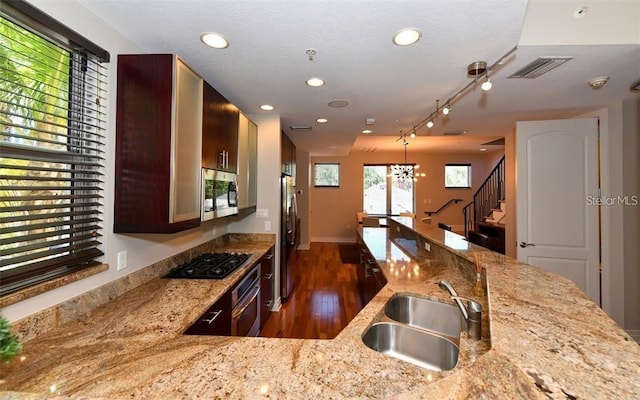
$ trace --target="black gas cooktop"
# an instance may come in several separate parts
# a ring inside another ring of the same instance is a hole
[[[247,261],[251,256],[251,254],[245,253],[205,253],[171,270],[164,278],[198,279],[223,279]]]

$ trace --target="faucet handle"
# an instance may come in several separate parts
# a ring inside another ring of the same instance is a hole
[[[467,304],[466,310],[467,308],[468,319],[466,320],[467,326],[467,331],[471,339],[476,340],[481,340],[481,332],[482,308],[481,304],[474,300],[465,297],[455,296],[451,297],[456,301],[460,301],[465,300]]]
[[[451,298],[454,300],[463,300],[467,302],[467,307],[468,319],[476,321],[481,321],[482,305],[478,302],[472,299],[466,297],[460,296],[452,296]]]

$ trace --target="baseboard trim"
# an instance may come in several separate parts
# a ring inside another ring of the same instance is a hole
[[[356,241],[356,237],[312,237],[311,242],[333,243],[355,243]]]
[[[302,244],[298,245],[297,250],[310,250],[310,243],[304,243],[306,244]]]
[[[640,344],[640,330],[626,330],[626,331],[636,342]]]

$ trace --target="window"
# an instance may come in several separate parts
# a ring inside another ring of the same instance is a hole
[[[471,188],[471,164],[445,164],[445,188]]]
[[[106,94],[106,72],[102,62],[108,60],[108,53],[98,47],[100,58],[88,52],[87,47],[97,47],[24,2],[11,2],[21,12],[3,5],[0,15],[0,170],[0,295],[4,295],[63,275],[96,264],[101,256],[102,186],[103,152]]]
[[[377,215],[398,215],[402,212],[414,213],[414,188],[415,182],[411,179],[398,179],[397,174],[402,172],[402,170],[405,166],[400,165],[400,171],[396,171],[396,166],[388,165],[365,165],[363,172],[364,179],[363,188],[363,210],[370,214]]]
[[[340,165],[339,163],[314,163],[314,187],[340,187],[340,182],[339,169]]]

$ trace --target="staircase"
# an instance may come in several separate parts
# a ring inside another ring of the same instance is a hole
[[[506,208],[504,200],[499,200],[499,204],[498,208],[491,210],[490,216],[485,217],[484,222],[489,222],[499,224],[504,224],[504,220],[506,215]]]
[[[505,158],[503,156],[474,195],[473,200],[463,208],[464,220],[464,233],[468,240],[475,243],[495,250],[504,253],[504,222],[506,214],[505,193]]]

